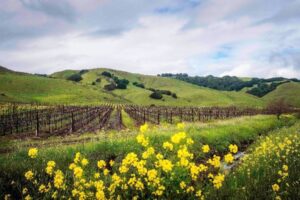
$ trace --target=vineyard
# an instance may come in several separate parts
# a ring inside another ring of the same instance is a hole
[[[159,124],[163,122],[168,123],[174,123],[186,121],[190,122],[199,121],[206,121],[214,119],[224,119],[242,116],[248,116],[260,114],[275,114],[275,110],[265,109],[226,107],[178,107],[156,106],[119,105],[84,106],[71,106],[23,105],[14,104],[10,105],[3,105],[0,110],[0,135],[22,134],[39,136],[62,135],[70,133],[78,133],[91,132],[102,129],[121,129],[125,127],[122,122],[122,110],[126,112],[133,120],[137,126],[146,123]]]

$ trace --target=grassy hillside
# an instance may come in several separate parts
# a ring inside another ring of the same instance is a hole
[[[60,79],[55,79],[31,75],[29,74],[22,74],[10,72],[6,72],[2,71],[0,74],[0,101],[29,102],[54,103],[87,103],[94,104],[108,102],[126,102],[126,101],[103,91],[100,91],[99,88],[93,87],[72,82]]]
[[[241,106],[264,106],[270,101],[274,99],[287,98],[289,103],[295,106],[300,106],[300,83],[288,83],[281,85],[274,91],[262,98],[259,98],[241,91],[237,92],[233,91],[221,91],[199,86],[172,78],[144,75],[109,69],[102,68],[89,70],[81,74],[82,80],[78,83],[66,80],[70,76],[80,72],[80,70],[66,70],[52,74],[50,78],[23,73],[19,73],[8,70],[5,68],[1,68],[0,73],[0,102],[31,102],[52,103],[56,104],[60,103],[87,104],[116,103],[130,103],[144,105],[149,105],[153,104],[158,105],[185,106],[228,106],[232,105]],[[109,78],[101,75],[102,71],[108,71],[121,79],[123,78],[131,81],[126,89],[118,89],[108,92],[102,88],[110,82]],[[177,95],[177,99],[167,95],[163,95],[163,99],[159,100],[153,99],[149,97],[152,91],[134,86],[133,82],[143,83],[146,88],[152,88],[162,90],[168,90]]]
[[[289,82],[281,85],[277,87],[277,89],[269,93],[263,97],[264,100],[268,102],[273,100],[275,99],[279,99],[283,98],[289,104],[295,106],[300,107],[300,83],[293,82]]]
[[[130,81],[130,82],[126,90],[118,89],[111,92],[111,93],[116,95],[133,103],[145,105],[155,104],[156,105],[166,105],[181,106],[185,105],[202,106],[226,106],[230,105],[251,106],[264,106],[264,101],[251,95],[239,92],[235,92],[219,91],[187,83],[186,82],[170,78],[153,76],[143,75],[108,69],[100,68],[102,69],[93,69],[83,74],[81,84],[90,85],[98,78],[102,79],[100,83],[96,83],[96,87],[103,88],[108,82],[108,78],[101,75],[102,71],[107,71],[120,78],[124,78]],[[164,95],[162,100],[151,99],[149,96],[152,92],[148,90],[134,86],[133,82],[143,83],[146,88],[151,88],[163,90],[169,90],[177,94],[178,98],[176,99],[170,96]],[[68,70],[53,74],[54,77],[67,77],[76,72]]]

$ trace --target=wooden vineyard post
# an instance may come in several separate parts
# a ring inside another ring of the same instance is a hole
[[[180,121],[181,123],[183,119],[181,118],[183,117],[182,114],[183,116],[182,109],[180,109],[180,110]]]
[[[171,109],[170,118],[170,123],[172,124],[173,123],[172,118],[172,111]]]
[[[71,115],[71,132],[72,132],[76,131],[73,129],[75,129],[74,124],[74,114],[72,110]]]
[[[144,108],[143,119],[145,125],[146,122],[146,112]]]
[[[158,109],[157,118],[157,123],[160,124],[160,111]]]
[[[39,123],[39,115],[37,110],[36,113],[36,137],[40,136],[39,135],[39,130],[40,132],[39,128],[40,130]]]
[[[194,109],[192,107],[192,120],[194,123]]]

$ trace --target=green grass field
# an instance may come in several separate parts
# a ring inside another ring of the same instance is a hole
[[[15,195],[21,192],[22,188],[4,184],[13,180],[15,185],[27,183],[23,174],[29,169],[41,173],[49,160],[55,161],[56,167],[62,170],[68,181],[72,177],[68,175],[68,163],[71,163],[76,152],[80,152],[85,157],[89,160],[89,167],[85,169],[86,179],[93,174],[96,169],[98,159],[108,160],[114,158],[116,166],[119,166],[125,155],[131,152],[142,154],[145,149],[141,145],[137,143],[135,138],[139,130],[126,130],[119,132],[115,131],[95,134],[87,134],[80,136],[55,137],[39,140],[30,139],[26,140],[10,140],[9,146],[15,151],[8,153],[2,153],[0,156],[1,194],[5,194],[9,191],[13,192]],[[269,133],[270,131],[292,126],[298,121],[292,116],[284,116],[278,121],[275,116],[256,116],[254,117],[243,117],[234,119],[214,121],[203,123],[187,123],[183,131],[186,132],[188,138],[192,139],[194,143],[189,149],[194,156],[193,160],[200,161],[214,154],[219,155],[223,155],[227,150],[228,144],[237,144],[240,149],[244,150],[247,146],[255,141],[260,137]],[[169,140],[172,135],[178,131],[174,125],[164,124],[158,126],[151,126],[145,134],[149,139],[150,144],[154,147],[157,152],[165,151],[162,147],[164,141]],[[28,159],[27,152],[30,147],[38,147],[38,157],[33,161]],[[201,147],[205,144],[209,144],[212,153],[207,155],[202,152]],[[7,140],[1,138],[1,142],[7,144]],[[36,198],[40,194],[34,194]],[[190,195],[186,199],[192,199]],[[205,191],[211,191],[206,188]],[[171,156],[170,159],[175,159]]]

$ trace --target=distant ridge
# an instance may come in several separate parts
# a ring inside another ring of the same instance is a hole
[[[0,72],[14,72],[14,71],[0,65]]]

